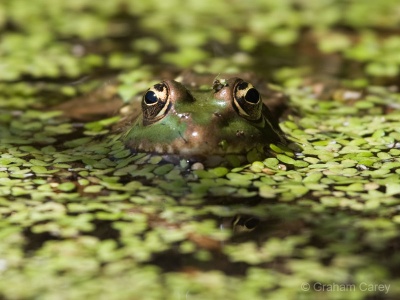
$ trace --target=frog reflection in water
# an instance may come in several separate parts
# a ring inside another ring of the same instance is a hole
[[[141,104],[142,112],[135,121],[124,137],[126,145],[134,151],[166,154],[170,155],[174,154],[184,158],[204,159],[210,156],[245,155],[251,151],[256,151],[264,156],[271,144],[287,145],[287,141],[275,117],[263,102],[259,93],[252,84],[239,78],[231,78],[227,80],[214,80],[213,85],[207,88],[193,87],[188,87],[174,80],[166,80],[154,85],[144,93]]]

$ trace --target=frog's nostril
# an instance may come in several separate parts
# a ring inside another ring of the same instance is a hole
[[[238,137],[242,137],[246,135],[245,134],[243,130],[237,130],[236,133],[237,138]]]
[[[222,117],[222,114],[216,112],[212,114],[214,114],[214,116],[218,117]]]

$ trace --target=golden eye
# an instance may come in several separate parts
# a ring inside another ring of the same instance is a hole
[[[163,118],[167,113],[170,106],[169,91],[168,86],[163,82],[156,84],[148,90],[144,95],[142,101],[143,123],[145,125],[149,125]]]
[[[262,114],[262,101],[259,92],[255,89],[253,85],[240,79],[239,79],[234,87],[234,93],[233,98],[234,106],[239,114],[241,116],[249,120],[255,121],[260,119]]]

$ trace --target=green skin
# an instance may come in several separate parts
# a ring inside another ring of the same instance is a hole
[[[222,156],[230,154],[246,154],[251,150],[265,153],[270,143],[287,145],[287,141],[277,122],[265,104],[260,103],[261,117],[256,121],[249,120],[240,115],[234,105],[235,85],[241,79],[231,78],[224,85],[210,87],[204,90],[192,85],[190,88],[171,80],[162,82],[168,89],[168,99],[170,103],[170,107],[160,119],[150,124],[147,124],[143,113],[135,120],[132,126],[127,132],[124,137],[125,144],[134,151],[165,154],[176,154],[184,158],[203,157],[214,155]]]

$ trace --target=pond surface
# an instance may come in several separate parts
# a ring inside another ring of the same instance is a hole
[[[383,1],[381,5],[348,3],[303,4],[290,1],[265,3],[257,0],[252,8],[234,0],[231,5],[204,1],[204,7],[191,2],[170,1],[144,4],[120,0],[106,5],[89,2],[47,5],[44,1],[36,0],[37,8],[27,12],[22,1],[12,0],[0,5],[8,14],[0,15],[2,71],[0,81],[0,298],[9,299],[218,299],[397,299],[399,294],[400,158],[400,116],[396,52],[400,46],[396,33],[395,2]],[[124,145],[121,136],[131,121],[132,105],[151,86],[162,79],[171,79],[189,68],[201,72],[248,74],[250,70],[261,80],[251,81],[261,93],[268,88],[281,93],[286,109],[280,119],[280,126],[288,138],[302,147],[295,153],[273,146],[274,154],[232,166],[201,167],[186,159],[171,160],[161,155],[133,152]],[[359,17],[367,8],[377,12],[361,21]],[[50,23],[55,31],[37,34]],[[177,13],[176,6],[186,8],[191,14]],[[325,17],[309,23],[314,14]],[[344,5],[348,13],[339,19]],[[21,22],[29,17],[31,26]]]

